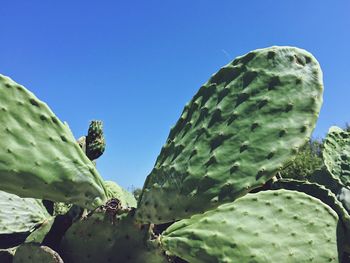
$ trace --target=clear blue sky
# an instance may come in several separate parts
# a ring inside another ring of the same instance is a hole
[[[344,0],[333,1],[307,0],[257,0],[253,1],[215,0],[203,0],[91,1],[83,0],[40,1],[36,0],[24,1],[0,1],[0,73],[9,76],[35,93],[39,98],[48,103],[61,120],[67,121],[76,137],[85,135],[90,119],[104,120],[107,145],[106,153],[98,160],[98,169],[105,179],[114,180],[124,187],[137,186],[141,187],[167,137],[170,127],[175,124],[186,102],[190,100],[200,86],[216,71],[235,57],[254,49],[275,45],[291,45],[306,49],[315,55],[323,68],[325,89],[323,106],[314,136],[323,137],[331,125],[343,125],[350,120],[350,1]]]

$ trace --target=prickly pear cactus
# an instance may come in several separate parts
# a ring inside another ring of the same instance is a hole
[[[50,247],[45,246],[41,246],[37,244],[33,243],[25,243],[17,248],[13,261],[13,263],[63,263],[63,261],[58,253],[50,248]]]
[[[108,199],[117,198],[121,203],[122,207],[126,208],[128,207],[133,208],[131,207],[136,208],[137,204],[137,202],[133,194],[124,189],[114,182],[112,181],[105,181],[104,184],[106,190],[106,194]]]
[[[151,240],[152,236],[148,225],[140,225],[135,222],[132,213],[126,214],[118,215],[114,222],[109,215],[102,212],[97,212],[92,215],[74,224],[66,233],[61,243],[62,253],[62,257],[65,263],[72,263],[79,262],[83,263],[98,262],[130,262],[139,263],[147,262],[158,263],[162,262],[166,263],[167,259],[159,247],[157,240]]]
[[[331,208],[337,213],[342,222],[346,229],[348,234],[350,234],[350,216],[346,210],[346,208],[343,204],[331,190],[322,185],[316,183],[312,183],[305,181],[301,181],[290,179],[282,179],[275,182],[271,185],[271,189],[277,190],[278,189],[283,189],[297,191],[305,193],[318,199]]]
[[[21,198],[15,195],[0,191],[0,234],[8,234],[24,232],[30,231],[47,220],[50,216],[43,205],[40,200],[29,198]]]
[[[88,134],[86,137],[86,154],[90,160],[94,160],[101,156],[103,153],[105,149],[105,140],[103,134],[103,125],[102,121],[94,120],[90,122],[90,125],[88,130]]]
[[[45,237],[50,230],[55,220],[55,217],[53,217],[42,223],[42,224],[39,228],[34,231],[26,238],[25,242],[28,243],[34,243],[41,244],[45,238]]]
[[[273,47],[256,50],[236,59],[213,75],[186,106],[179,120],[171,131],[151,173],[146,180],[138,207],[137,218],[142,222],[163,223],[187,217],[233,200],[262,185],[293,159],[299,149],[308,139],[314,127],[322,102],[323,87],[321,70],[317,61],[311,54],[301,49],[290,47]]]
[[[30,197],[77,204],[83,207],[92,208],[102,204],[106,198],[102,180],[92,162],[86,157],[73,136],[68,126],[62,123],[49,108],[46,104],[42,102],[30,92],[7,77],[0,75],[0,121],[1,125],[0,140],[0,189],[24,197]]]
[[[175,223],[164,232],[161,238],[161,244],[165,249],[179,257],[192,263],[213,262],[238,262],[275,263],[284,262],[288,263],[303,262],[338,262],[342,254],[341,246],[343,230],[342,226],[336,213],[329,207],[317,199],[300,192],[285,190],[277,190],[249,194],[231,203],[225,204],[207,212]]]
[[[316,170],[312,175],[308,177],[308,181],[310,182],[317,183],[317,184],[325,186],[327,189],[331,190],[334,194],[338,194],[338,193],[341,189],[344,186],[337,180],[335,180],[325,167],[324,168]]]
[[[342,187],[344,188],[341,188],[337,195],[337,199],[341,202],[346,210],[350,213],[350,189],[346,187]]]
[[[350,132],[342,130],[341,128],[334,126],[330,128],[328,133],[324,142],[323,156],[324,162],[329,172],[333,177],[337,181],[345,186],[350,186]]]

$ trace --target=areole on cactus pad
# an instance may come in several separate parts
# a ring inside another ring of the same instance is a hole
[[[274,47],[256,50],[237,58],[214,74],[186,106],[179,120],[171,131],[151,173],[146,180],[137,211],[137,218],[142,222],[163,223],[181,219],[231,201],[262,185],[293,159],[299,149],[308,139],[315,125],[322,102],[323,87],[321,70],[317,61],[309,52],[293,47]]]

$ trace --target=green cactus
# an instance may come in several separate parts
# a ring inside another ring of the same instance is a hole
[[[309,182],[317,183],[317,184],[325,186],[326,188],[330,190],[335,194],[337,195],[343,186],[338,180],[335,180],[325,167],[324,168],[316,170],[308,179]]]
[[[67,213],[71,208],[73,206],[72,204],[68,204],[60,202],[55,202],[53,205],[53,216],[59,215],[63,215]]]
[[[88,131],[88,135],[86,137],[86,154],[90,160],[94,160],[100,157],[103,153],[105,149],[105,141],[103,133],[103,125],[102,121],[93,120],[90,124]]]
[[[175,127],[171,130],[166,143],[157,159],[155,166],[146,180],[138,207],[137,218],[142,222],[163,223],[183,218],[233,200],[262,185],[294,158],[299,148],[308,140],[316,122],[322,101],[323,84],[321,70],[317,61],[311,54],[301,49],[289,47],[273,47],[253,51],[236,59],[213,75],[186,106]]]
[[[72,263],[79,262],[83,263],[96,262],[150,262],[154,263],[163,262],[167,262],[167,258],[162,252],[156,240],[152,240],[150,225],[140,225],[135,222],[132,213],[126,214],[118,215],[115,223],[111,222],[108,215],[101,211],[96,211],[94,214],[76,223],[67,231],[61,244],[62,253],[62,257],[65,263]]]
[[[52,249],[46,246],[41,246],[35,243],[25,243],[17,248],[13,259],[13,263],[63,263],[62,259],[58,253]]]
[[[263,263],[284,262],[288,263],[303,262],[338,262],[342,254],[341,246],[343,230],[336,213],[330,208],[319,200],[300,192],[285,190],[279,190],[249,194],[231,203],[222,205],[215,209],[209,211],[175,223],[164,232],[160,240],[163,247],[173,254],[192,263],[213,262],[250,262]]]
[[[0,122],[2,126],[0,134],[0,189],[24,197],[29,197],[77,204],[83,207],[92,208],[102,204],[106,199],[103,181],[92,163],[85,155],[75,140],[68,126],[62,123],[46,105],[24,88],[5,76],[0,75]]]
[[[339,262],[350,249],[350,217],[348,213],[350,205],[350,189],[346,188],[350,183],[350,134],[338,128],[331,128],[326,140],[323,156],[328,170],[318,170],[310,179],[323,185],[292,180],[269,180],[292,161],[299,149],[308,141],[315,124],[322,101],[322,73],[315,58],[305,50],[289,47],[272,47],[253,51],[236,59],[215,73],[187,105],[164,145],[153,169],[147,178],[137,206],[134,196],[112,181],[102,181],[92,162],[104,152],[105,144],[101,121],[92,121],[87,134],[76,142],[67,125],[62,123],[45,104],[24,88],[0,74],[0,123],[4,124],[0,130],[0,189],[20,196],[52,200],[44,202],[51,204],[53,218],[47,213],[39,200],[16,198],[15,207],[1,195],[12,195],[0,192],[0,235],[5,238],[15,232],[25,233],[17,243],[6,244],[5,248],[19,245],[13,262],[58,263],[93,262],[252,262]],[[0,251],[0,261],[10,258],[15,249]],[[36,205],[26,203],[19,209],[20,200],[30,200]]]
[[[42,223],[40,227],[34,231],[26,238],[25,242],[28,243],[34,243],[41,244],[44,240],[47,234],[51,229],[53,224],[54,224],[55,218],[56,217],[53,217],[49,219]]]
[[[323,155],[324,162],[329,172],[333,177],[337,181],[345,186],[350,186],[350,131],[345,131],[338,127],[334,126],[330,128],[328,133],[324,142],[324,146]]]
[[[123,208],[136,208],[137,204],[137,202],[133,194],[124,189],[112,181],[104,181],[104,186],[106,190],[106,194],[108,199],[116,198],[120,201]]]
[[[30,198],[21,198],[15,195],[0,191],[0,234],[8,234],[25,232],[30,231],[44,222],[50,217],[42,203],[38,200]]]
[[[278,189],[284,189],[302,192],[314,197],[318,199],[331,208],[336,212],[347,230],[348,234],[350,234],[350,216],[346,210],[345,206],[342,203],[330,189],[328,189],[322,185],[305,181],[301,181],[290,179],[283,179],[275,182],[271,185],[271,189],[277,190]]]

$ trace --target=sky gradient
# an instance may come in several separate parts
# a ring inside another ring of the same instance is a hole
[[[125,188],[142,186],[147,175],[151,170],[171,128],[176,122],[184,106],[213,73],[236,57],[255,49],[276,45],[289,45],[306,49],[318,59],[323,71],[325,88],[323,105],[313,136],[319,138],[324,136],[331,125],[343,126],[350,121],[350,30],[350,1],[343,0],[333,1],[270,0],[238,1],[227,0],[129,1],[44,1],[33,0],[25,1],[2,1],[0,8],[0,73],[8,76],[26,87],[48,104],[61,120],[67,121],[76,138],[85,135],[90,120],[99,119],[104,121],[107,146],[105,153],[98,161],[97,168],[105,179],[116,181]]]

